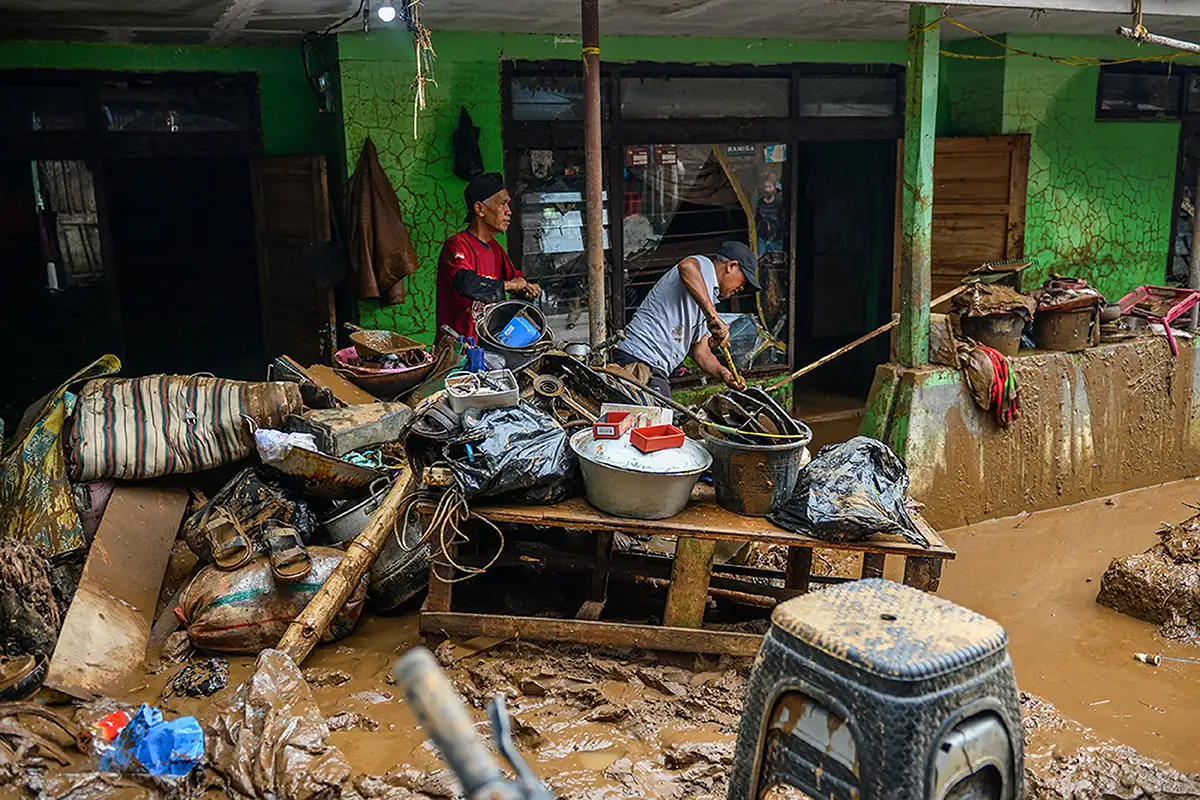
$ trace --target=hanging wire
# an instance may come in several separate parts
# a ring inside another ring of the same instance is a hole
[[[366,9],[367,0],[360,0],[356,10],[351,14],[319,31],[309,31],[302,36],[300,52],[305,78],[316,98],[321,102],[322,90],[310,66],[310,54],[315,52],[320,62],[317,72],[318,75],[327,71],[328,65],[320,51],[315,44],[350,23],[362,16]]]

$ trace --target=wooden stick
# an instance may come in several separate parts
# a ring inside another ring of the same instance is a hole
[[[300,665],[327,630],[331,621],[340,610],[376,560],[388,536],[392,535],[399,506],[416,484],[410,469],[405,468],[361,533],[350,543],[342,560],[300,615],[291,623],[276,648],[290,655],[296,664]]]
[[[897,316],[892,320],[821,358],[803,367],[790,375],[783,378],[768,387],[768,391],[774,391],[784,386],[866,342],[890,330],[900,324]],[[929,307],[933,308],[950,300],[966,290],[968,286],[964,284],[932,300]]]

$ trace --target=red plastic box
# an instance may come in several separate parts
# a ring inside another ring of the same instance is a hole
[[[593,424],[593,434],[595,439],[620,439],[630,428],[634,419],[629,412],[623,411],[613,412],[609,411]]]
[[[685,435],[682,430],[672,425],[661,425],[631,429],[631,442],[636,448],[645,453],[681,447],[685,440]]]

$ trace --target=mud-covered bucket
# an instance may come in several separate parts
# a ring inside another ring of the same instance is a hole
[[[713,457],[711,470],[717,503],[724,509],[743,516],[765,517],[776,505],[785,501],[794,490],[800,471],[811,459],[807,446],[811,441],[811,432],[804,428],[808,436],[778,444],[751,445],[704,433],[704,444]]]

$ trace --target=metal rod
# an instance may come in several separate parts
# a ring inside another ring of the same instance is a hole
[[[1200,53],[1200,44],[1189,42],[1134,29],[1122,26],[1116,29],[1117,34],[1135,41],[1157,45],[1165,48],[1194,53]]]
[[[588,281],[589,343],[596,349],[606,338],[606,294],[604,270],[603,185],[603,154],[601,134],[600,30],[599,23],[599,0],[581,0],[583,61],[584,73],[585,191]],[[599,356],[602,364],[605,358],[602,352]]]

